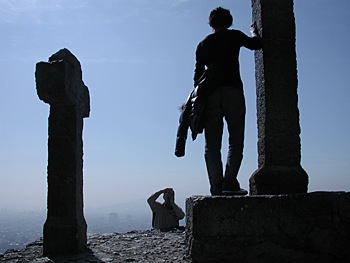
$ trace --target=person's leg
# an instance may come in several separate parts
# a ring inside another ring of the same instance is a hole
[[[204,130],[205,138],[205,159],[210,185],[210,191],[211,195],[222,195],[223,170],[221,158],[221,150],[223,127],[223,115],[221,105],[221,94],[220,90],[216,90],[209,96],[206,103],[205,116],[205,126]]]
[[[246,111],[244,94],[242,90],[236,89],[231,87],[224,89],[223,104],[225,119],[227,123],[229,139],[228,149],[228,153],[225,172],[223,183],[223,191],[236,191],[240,190],[240,185],[237,179],[237,177],[241,164],[243,157],[244,138],[245,120],[245,115]]]

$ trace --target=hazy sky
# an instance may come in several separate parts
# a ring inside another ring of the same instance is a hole
[[[2,42],[0,53],[1,90],[0,101],[0,209],[13,207],[22,209],[45,208],[46,204],[47,149],[49,105],[39,100],[36,91],[34,74],[36,62],[45,61],[60,49],[66,47],[80,60],[83,72],[83,80],[90,90],[91,102],[91,117],[84,120],[84,201],[87,209],[103,205],[138,199],[145,199],[156,190],[169,186],[175,189],[178,203],[183,206],[184,198],[196,194],[209,194],[209,186],[203,157],[204,139],[202,135],[194,142],[188,140],[185,158],[174,157],[175,138],[179,114],[178,107],[186,98],[192,87],[194,64],[194,53],[197,43],[211,32],[206,20],[210,11],[217,6],[228,8],[234,16],[234,27],[248,34],[252,18],[250,0],[213,1],[209,0],[0,0],[0,31]],[[349,86],[350,58],[348,49],[350,45],[349,0],[295,0],[295,12],[297,28],[297,53],[302,151],[302,165],[310,177],[309,191],[328,190],[350,191],[350,142],[349,135],[350,91]],[[253,51],[242,50],[240,59],[247,106],[245,152],[239,178],[242,187],[248,189],[248,179],[257,168],[257,134],[255,96],[254,61]],[[226,156],[226,135],[223,146],[223,156]]]

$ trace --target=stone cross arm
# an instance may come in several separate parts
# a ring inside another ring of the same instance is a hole
[[[35,71],[37,93],[40,99],[52,106],[74,106],[81,111],[83,117],[89,117],[90,109],[90,100],[89,91],[82,80],[82,72],[80,63],[74,55],[69,50],[64,48],[51,56],[48,62],[40,62],[36,64],[36,73]]]

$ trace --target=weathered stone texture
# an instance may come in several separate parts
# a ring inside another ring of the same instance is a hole
[[[293,10],[293,0],[252,0],[253,14],[253,20],[257,25],[263,40],[263,49],[255,52],[255,67],[257,95],[258,148],[258,170],[250,177],[250,194],[272,194],[307,193],[308,176],[300,165],[301,159],[300,131],[297,88],[298,88],[296,55],[295,46],[295,22]]]
[[[194,196],[186,200],[187,223],[186,236],[188,252],[193,262],[231,262],[258,263],[262,262],[275,263],[311,263],[350,262],[350,206],[350,193],[340,192],[316,192],[307,194],[234,197],[222,197]]]
[[[63,49],[50,57],[48,62],[41,62],[37,63],[35,72],[38,97],[50,106],[48,148],[48,190],[47,219],[44,226],[44,240],[43,245],[44,255],[56,255],[74,253],[84,250],[86,246],[86,231],[87,227],[83,212],[83,143],[82,138],[83,118],[89,116],[90,109],[89,98],[89,92],[82,80],[82,73],[80,63],[68,49]]]
[[[87,88],[82,80],[82,72],[80,63],[74,55],[67,49],[62,49],[49,58],[49,62],[41,62],[37,63],[35,72],[37,93],[40,99],[52,106],[63,107],[68,106],[72,106],[81,111],[82,117],[89,117],[90,107],[90,101],[88,88]]]
[[[42,256],[43,245],[41,239],[28,245],[25,250],[9,250],[4,255],[0,254],[0,262],[12,263],[16,262],[25,263],[72,263],[70,262],[79,263],[128,262],[149,263],[159,263],[163,262],[180,263],[189,263],[190,261],[185,255],[184,231],[176,230],[169,232],[161,232],[158,230],[144,230],[140,231],[133,231],[126,233],[118,233],[99,235],[88,235],[88,248],[85,252],[75,255],[56,256],[48,258]]]

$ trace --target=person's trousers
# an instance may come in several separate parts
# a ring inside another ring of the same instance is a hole
[[[210,191],[212,195],[220,195],[223,191],[235,191],[241,189],[237,177],[243,157],[245,118],[246,109],[243,89],[227,86],[218,87],[218,88],[210,94],[206,103],[205,118],[205,126],[204,130],[205,136],[205,159],[210,185]],[[221,154],[223,130],[224,125],[223,120],[226,120],[228,131],[228,152],[225,171],[223,174],[223,167]]]

